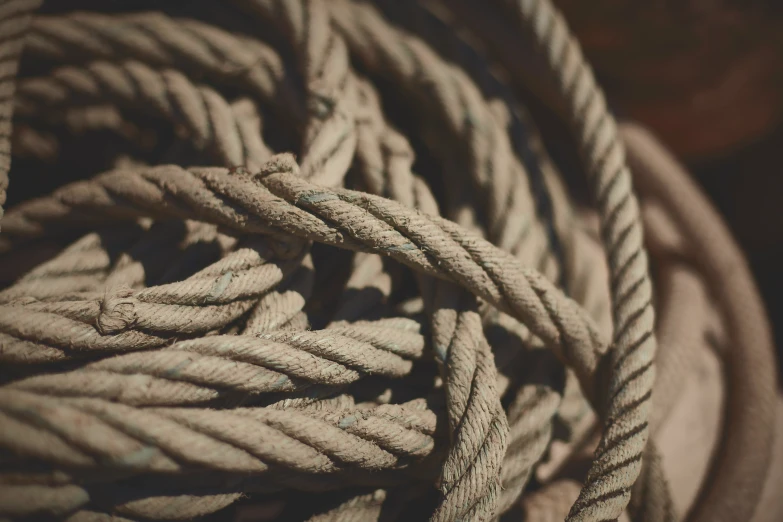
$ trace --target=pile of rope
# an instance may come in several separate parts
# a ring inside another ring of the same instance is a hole
[[[3,203],[12,153],[15,164],[12,180],[28,191],[0,220],[0,364],[0,515],[22,519],[46,516],[75,522],[241,517],[256,520],[491,520],[521,512],[530,520],[604,521],[626,516],[656,522],[677,518],[655,445],[647,442],[689,370],[687,356],[663,358],[667,387],[653,393],[656,346],[652,288],[640,209],[617,126],[575,40],[550,0],[490,1],[523,38],[518,47],[536,56],[551,98],[567,118],[594,204],[595,226],[573,202],[532,118],[482,46],[482,31],[457,3],[329,0],[248,0],[178,3],[145,11],[114,4],[115,12],[90,12],[12,0],[0,6],[2,117],[0,168]],[[752,415],[729,409],[739,427],[729,435],[721,474],[706,494],[698,520],[747,520],[765,477],[772,428],[753,419],[770,419],[775,385],[763,315],[741,259],[721,227],[712,243],[670,204],[672,183],[685,184],[684,197],[697,191],[681,177],[673,181],[651,171],[642,185],[656,202],[645,215],[647,242],[665,252],[705,244],[708,251],[723,250],[738,285],[750,288],[751,334],[728,332],[734,343],[754,337],[759,350],[741,355],[734,371],[759,404]],[[590,442],[595,418],[602,433],[582,486],[556,475],[565,464],[551,449],[558,440],[573,454]],[[662,278],[670,328],[689,331],[678,310],[710,306],[704,295],[671,298],[671,288],[694,276],[672,269]],[[747,502],[731,502],[725,494],[741,486]],[[763,449],[750,459],[736,450],[752,443]],[[733,301],[730,281],[720,303]]]

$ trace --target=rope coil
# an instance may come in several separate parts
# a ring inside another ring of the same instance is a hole
[[[438,4],[308,0],[246,0],[142,12],[33,14],[37,3],[17,0],[0,8],[1,54],[5,150],[13,140],[22,165],[54,164],[58,183],[10,207],[1,220],[0,259],[35,259],[40,245],[56,245],[49,259],[33,262],[0,292],[0,515],[24,519],[47,516],[73,521],[186,519],[231,515],[272,502],[279,520],[497,520],[520,509],[529,516],[596,522],[630,515],[660,522],[676,519],[656,448],[647,438],[664,419],[650,407],[664,395],[655,388],[656,326],[641,210],[616,124],[567,24],[548,0],[498,1],[533,41],[568,115],[595,202],[600,241],[590,238],[531,118],[470,38],[442,28],[461,23],[459,13]],[[578,425],[590,407],[599,415],[600,441],[581,489],[564,477],[530,484],[558,438],[577,445],[586,434]],[[114,136],[119,152],[93,172],[67,154],[91,133]],[[4,199],[6,162],[0,165],[0,199]],[[161,143],[142,146],[150,128]],[[24,54],[18,80],[17,60],[23,41]],[[676,317],[664,314],[663,325],[676,324]]]

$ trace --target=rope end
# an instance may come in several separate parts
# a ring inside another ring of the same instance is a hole
[[[133,296],[133,290],[128,287],[118,287],[111,289],[107,289],[101,304],[100,313],[96,320],[96,328],[103,335],[117,334],[129,328],[135,323],[137,318],[136,307],[136,300]]]

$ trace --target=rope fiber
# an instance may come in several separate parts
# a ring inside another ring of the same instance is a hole
[[[0,352],[0,519],[128,522],[153,520],[468,521],[510,520],[592,522],[626,519],[660,522],[677,521],[656,435],[697,363],[688,347],[704,335],[682,317],[692,309],[707,309],[714,285],[723,315],[762,315],[749,277],[721,287],[740,255],[722,230],[702,228],[668,187],[686,174],[648,158],[651,138],[618,127],[575,38],[550,0],[369,1],[361,0],[233,0],[229,2],[171,2],[148,11],[119,2],[87,8],[14,0],[0,4],[0,205],[4,206],[12,156],[10,204],[0,224]],[[770,454],[774,377],[766,373],[754,384],[749,370],[774,367],[763,319],[730,320],[730,373],[727,435],[717,469],[692,509],[696,520],[750,520]],[[530,75],[540,75],[550,104],[569,127],[574,142],[550,144],[525,106]],[[577,205],[550,150],[579,154],[593,208]],[[490,18],[520,53],[536,57],[536,70],[492,53],[497,38],[486,33]],[[728,245],[713,265],[682,261],[707,246],[700,230]],[[595,436],[590,465],[574,478],[566,473]],[[754,414],[737,410],[742,395],[759,402]],[[754,445],[753,459],[741,460],[746,445]],[[754,305],[744,312],[734,299]]]

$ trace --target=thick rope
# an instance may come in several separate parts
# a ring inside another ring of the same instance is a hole
[[[421,357],[424,341],[418,333],[419,326],[412,320],[406,325],[381,320],[309,332],[288,332],[274,329],[269,333],[239,336],[221,335],[174,343],[153,352],[132,353],[87,364],[78,370],[60,374],[39,375],[14,382],[9,387],[54,396],[88,396],[140,406],[171,406],[214,402],[224,396],[254,396],[265,393],[301,392],[315,385],[344,387],[368,375],[402,377],[410,371],[413,360]]]
[[[490,14],[506,27],[522,25],[547,67],[555,106],[566,107],[594,194],[606,262],[568,196],[531,119],[484,52],[482,39],[461,30],[448,2],[402,4],[313,0],[237,0],[231,3],[164,8],[189,18],[153,13],[68,13],[36,17],[24,39],[31,66],[2,80],[16,86],[14,153],[67,172],[50,195],[37,194],[3,216],[0,263],[13,269],[0,293],[0,491],[0,516],[85,520],[180,520],[205,516],[228,517],[257,502],[269,519],[298,513],[312,499],[312,520],[386,520],[401,516],[435,520],[495,520],[522,510],[528,518],[602,521],[624,516],[627,503],[632,517],[657,522],[675,519],[656,447],[645,440],[667,417],[649,404],[674,404],[674,390],[652,389],[655,346],[647,260],[642,244],[640,213],[616,130],[588,67],[560,16],[546,0],[510,1]],[[680,341],[678,306],[688,304],[672,290],[684,245],[665,229],[672,225],[646,201],[650,246],[662,273],[661,325],[667,345]],[[583,488],[545,500],[570,484],[557,478],[588,437],[589,405],[596,409],[604,430]],[[119,135],[101,156],[103,174],[84,172],[65,144],[88,147],[83,131]],[[756,474],[742,484],[758,484],[758,457],[743,468],[735,440],[750,440],[748,428],[728,429],[729,455],[717,463]],[[672,373],[676,352],[664,351],[664,379],[687,380],[689,366]],[[719,478],[705,488],[705,499],[726,490],[731,481]],[[151,122],[168,128],[152,146],[145,136]],[[766,432],[756,417],[746,417],[762,438]],[[736,339],[751,339],[740,324]],[[545,459],[550,470],[533,474]]]
[[[435,289],[433,321],[434,345],[437,360],[445,367],[443,372],[446,385],[447,408],[454,442],[443,468],[440,486],[444,499],[433,516],[433,520],[471,519],[482,516],[475,513],[494,514],[500,489],[500,468],[507,444],[508,423],[495,388],[495,371],[493,358],[482,330],[475,297],[452,285],[438,284]]]
[[[192,20],[170,18],[161,13],[109,16],[93,13],[72,13],[59,17],[38,17],[32,22],[25,49],[32,55],[62,63],[72,63],[75,59],[86,62],[98,60],[137,60],[152,67],[165,68],[176,68],[214,82],[224,83],[246,89],[248,94],[280,107],[295,123],[303,124],[305,118],[298,97],[301,90],[287,77],[285,67],[276,51],[257,39],[235,36],[215,26]]]
[[[421,458],[431,452],[436,417],[432,411],[393,405],[378,406],[377,411],[353,410],[338,414],[313,410],[237,409],[227,411],[200,409],[139,409],[93,399],[46,398],[36,394],[7,390],[2,393],[3,412],[8,421],[9,431],[3,439],[9,441],[12,431],[27,432],[31,437],[14,442],[17,450],[30,457],[46,455],[55,462],[90,467],[102,466],[101,460],[86,455],[85,450],[111,460],[113,469],[105,469],[108,476],[117,471],[184,472],[188,469],[208,468],[233,473],[273,473],[280,467],[306,473],[334,473],[348,465],[370,470],[391,469],[406,465],[405,457]],[[136,441],[139,429],[158,449],[138,460],[134,453],[145,448]],[[74,437],[68,430],[78,429],[83,435],[88,427],[94,435],[75,446],[55,441]],[[36,416],[49,420],[46,427],[27,423]],[[67,421],[69,415],[80,419],[79,426]],[[226,434],[230,425],[247,427]],[[294,447],[301,448],[296,455],[288,451]],[[340,434],[336,440],[325,433]],[[183,444],[182,440],[192,440],[193,444]],[[260,429],[264,436],[252,434]],[[150,424],[145,419],[157,419]]]
[[[9,390],[0,393],[0,408],[4,423],[3,444],[28,457],[43,458],[63,465],[98,471],[106,479],[147,472],[172,474],[211,470],[227,477],[238,474],[242,477],[275,474],[278,480],[298,488],[336,487],[334,474],[347,473],[346,480],[367,481],[369,476],[354,471],[366,470],[375,472],[374,481],[394,481],[394,475],[377,474],[381,470],[405,469],[433,451],[436,416],[418,404],[407,406],[386,405],[369,410],[320,411],[316,410],[236,409],[225,411],[201,409],[137,409],[101,400],[53,398]],[[47,511],[73,509],[87,502],[90,494],[78,487],[28,507],[28,513],[48,504]],[[315,474],[315,482],[308,483],[307,474]],[[317,479],[323,474],[331,479],[326,483]]]
[[[524,268],[507,253],[456,225],[440,218],[427,216],[388,200],[362,193],[313,185],[298,176],[298,167],[291,156],[278,155],[256,176],[219,168],[186,170],[173,166],[109,173],[93,180],[64,187],[50,199],[35,201],[35,215],[28,204],[7,215],[7,227],[19,230],[55,218],[61,225],[76,208],[100,215],[104,209],[112,213],[119,207],[125,207],[125,215],[145,214],[205,218],[242,231],[289,233],[299,237],[354,250],[374,252],[388,256],[423,273],[456,282],[524,323],[564,358],[570,361],[583,378],[588,380],[605,348],[593,323],[576,304],[564,297],[559,290],[536,272]]]
[[[424,98],[421,103],[438,104],[436,113],[443,120],[445,130],[463,137],[469,147],[467,157],[470,180],[487,196],[483,203],[487,209],[487,237],[501,248],[508,249],[522,236],[531,235],[526,241],[530,246],[523,251],[523,261],[530,266],[537,266],[537,256],[547,243],[545,234],[539,223],[509,218],[515,215],[513,207],[534,208],[523,167],[514,156],[506,132],[477,89],[461,70],[444,63],[420,40],[406,35],[390,27],[370,6],[363,4],[349,8],[345,2],[335,2],[331,9],[340,30],[364,65],[377,68],[386,75],[392,75],[398,81]],[[454,151],[449,148],[445,154],[452,155]],[[441,147],[442,139],[434,144]]]
[[[712,480],[690,515],[693,520],[734,520],[751,518],[766,478],[773,437],[776,382],[773,345],[762,304],[746,263],[726,227],[721,225],[720,217],[673,158],[645,131],[628,125],[624,129],[624,138],[628,143],[632,162],[640,173],[639,184],[644,192],[655,196],[671,215],[689,244],[690,259],[701,268],[723,311],[723,318],[727,323],[727,335],[738,347],[727,352],[731,394],[744,399],[728,401],[725,436],[718,451]],[[746,408],[742,404],[753,404],[754,408]]]
[[[88,293],[69,294],[64,300],[12,302],[0,305],[0,332],[17,340],[6,345],[1,357],[7,362],[31,363],[65,359],[107,351],[148,349],[165,345],[170,337],[202,334],[222,328],[250,310],[259,298],[279,283],[295,265],[297,249],[285,254],[289,259],[274,260],[263,244],[259,247],[240,248],[217,263],[182,281],[138,290],[122,287],[108,287],[104,294]]]
[[[543,385],[533,388],[522,386],[509,409],[511,429],[509,447],[502,473],[503,486],[497,511],[502,514],[511,507],[524,489],[533,467],[540,459],[547,447],[552,434],[551,421],[560,404],[560,393],[556,386]],[[509,127],[517,154],[531,173],[531,189],[536,179],[540,188],[535,193],[536,206],[546,207],[547,200],[554,203],[554,209],[542,208],[538,209],[546,221],[557,217],[555,224],[550,223],[549,249],[544,250],[550,257],[541,259],[537,265],[552,277],[557,277],[557,270],[551,271],[552,252],[557,253],[556,258],[561,256],[558,232],[564,236],[573,234],[565,223],[570,219],[561,189],[550,175],[538,171],[548,160],[531,133],[527,138],[529,142],[520,141],[518,134],[532,127],[518,111],[510,110],[499,117],[509,121]],[[485,84],[484,88],[502,97],[510,109],[514,104],[505,88],[487,67],[478,50],[468,41],[459,38],[452,27],[444,24],[443,19],[446,13],[422,9],[421,4],[415,3],[407,6],[423,16],[411,16],[417,23],[417,31],[425,31],[429,41],[444,45],[448,42],[457,48],[450,55],[476,78],[481,79]],[[508,328],[507,339],[497,339],[495,346],[496,359],[511,338],[519,339],[524,347],[534,341],[521,325],[509,326],[510,317],[496,313],[488,324],[489,328]],[[601,279],[592,274],[585,279],[579,272],[581,265],[575,264],[561,277],[570,281],[567,288],[573,288],[584,279],[594,282]],[[526,252],[535,247],[528,234],[517,238],[517,244],[508,246],[511,252]],[[537,366],[537,371],[544,376],[557,362],[550,357],[548,366]],[[578,391],[574,399],[585,408],[583,396]],[[513,210],[517,214],[525,213],[528,209],[521,207]],[[576,238],[572,238],[567,247],[570,251]],[[565,226],[569,232],[555,229]],[[532,155],[537,161],[529,161]]]
[[[245,165],[255,168],[271,155],[260,139],[260,131],[246,124],[243,120],[261,125],[257,114],[249,100],[243,100],[234,107],[211,88],[194,85],[181,73],[175,70],[156,71],[142,63],[130,61],[118,65],[107,62],[93,62],[84,68],[67,67],[56,70],[46,77],[26,79],[18,87],[16,111],[20,116],[62,114],[66,108],[76,104],[115,103],[128,110],[138,109],[160,114],[182,127],[187,138],[199,149],[205,149],[213,154],[216,160],[227,166]]]
[[[352,84],[348,82],[349,62],[344,42],[331,29],[326,3],[320,0],[305,0],[298,2],[289,2],[281,0],[244,0],[238,3],[252,12],[281,26],[291,42],[300,62],[300,68],[305,79],[308,117],[304,132],[302,175],[316,183],[331,186],[339,184],[352,159],[356,144],[355,126],[353,118],[353,95],[348,91]]]
[[[0,128],[0,220],[3,216],[3,208],[6,202],[6,193],[9,183],[8,173],[11,166],[11,143],[12,119],[14,106],[13,101],[18,64],[25,42],[25,34],[33,13],[40,6],[41,0],[13,0],[4,3],[0,8],[0,72]]]
[[[550,418],[557,410],[559,396],[556,391],[546,387],[540,387],[540,393],[525,397],[525,390],[520,390],[520,397],[526,407],[533,412],[540,409],[548,413],[540,416],[532,416],[539,424],[531,425],[521,418],[519,426],[515,428],[512,423],[512,434],[516,432],[517,442],[512,441],[512,451],[516,454],[516,458],[508,458],[512,465],[504,468],[504,490],[499,511],[503,512],[509,508],[524,487],[531,471],[531,466],[538,461],[546,447],[551,434]],[[474,58],[466,67],[473,69],[480,78],[491,78],[491,74],[483,69],[483,62],[468,42],[457,41],[460,50],[456,54],[464,64],[468,55]],[[432,22],[433,15],[425,11],[429,23],[428,30],[437,32],[430,40],[439,42],[455,40],[453,29],[439,32],[433,27],[439,21]],[[530,248],[524,241],[519,246],[510,248],[512,252]],[[595,281],[596,277],[587,277],[588,280]],[[563,205],[557,207],[562,214]],[[534,163],[530,168],[534,169],[538,166]],[[410,7],[416,10],[419,4]],[[525,158],[524,147],[521,158]],[[512,111],[511,116],[518,116]],[[518,120],[517,126],[523,125]],[[580,396],[581,402],[584,406],[584,401]],[[415,20],[420,23],[421,18]],[[529,153],[537,154],[533,150]],[[421,23],[417,28],[421,29]],[[539,371],[545,371],[543,367]],[[530,432],[536,435],[531,436]]]
[[[615,331],[611,357],[612,376],[607,391],[608,401],[603,435],[584,488],[569,515],[568,521],[616,519],[629,501],[631,488],[640,471],[643,451],[648,435],[648,416],[654,376],[653,358],[656,346],[653,330],[653,312],[651,304],[651,289],[637,201],[631,189],[631,174],[626,164],[623,146],[617,135],[615,122],[576,41],[572,38],[563,18],[549,2],[538,0],[512,2],[520,21],[541,49],[558,86],[560,96],[568,107],[569,115],[585,164],[601,220],[601,231],[609,262]]]
[[[440,485],[444,497],[433,515],[433,520],[449,520],[455,518],[470,518],[476,511],[493,513],[499,489],[499,467],[506,448],[505,442],[507,423],[494,388],[495,377],[491,353],[485,339],[473,295],[441,282],[435,286],[432,323],[436,357],[441,366],[446,386],[449,419],[453,444],[443,468]],[[417,179],[411,171],[413,156],[405,140],[389,129],[383,117],[375,94],[369,84],[359,81],[359,105],[366,120],[359,128],[357,156],[368,185],[381,194],[393,194],[402,201],[432,214],[438,213],[432,196],[423,197],[423,191],[416,193]],[[453,297],[466,303],[466,308],[459,310],[445,309],[444,304],[450,303]],[[389,172],[388,176],[378,179],[372,175],[377,172]],[[428,282],[420,280],[420,286],[430,291]],[[468,416],[478,421],[465,425]]]
[[[43,299],[72,292],[89,291],[97,291],[111,270],[112,262],[111,252],[124,243],[138,239],[144,232],[142,227],[132,223],[122,227],[116,227],[111,235],[96,233],[88,234],[65,249],[53,259],[39,265],[25,274],[11,287],[0,292],[0,302],[7,303],[15,298],[28,297]]]

